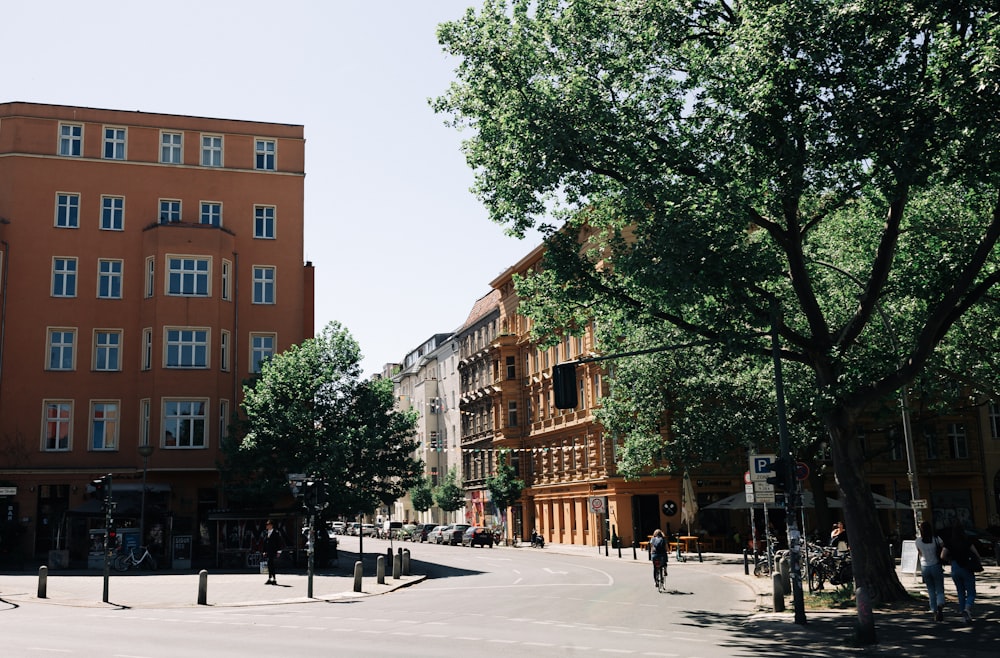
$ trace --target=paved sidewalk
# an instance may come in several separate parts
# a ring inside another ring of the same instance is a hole
[[[104,581],[103,572],[50,571],[47,576],[45,598],[38,598],[39,573],[0,573],[0,602],[49,604],[82,607],[131,608],[163,608],[198,607],[201,579],[199,572],[112,572],[108,582],[108,603],[103,603]],[[426,578],[422,575],[411,575],[393,579],[390,567],[383,584],[379,584],[366,554],[365,571],[360,592],[354,592],[353,560],[342,555],[339,566],[313,576],[313,598],[308,597],[308,576],[300,571],[278,574],[279,585],[266,585],[266,574],[206,571],[205,605],[217,607],[255,606],[348,599],[382,594],[420,582]]]

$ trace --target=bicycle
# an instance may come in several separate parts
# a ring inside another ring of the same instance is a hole
[[[654,578],[654,582],[658,592],[665,592],[665,579],[667,575],[667,561],[666,554],[662,556],[652,556]]]
[[[145,563],[152,570],[157,570],[157,565],[155,560],[146,547],[139,547],[143,552],[141,556],[136,557],[136,549],[132,548],[115,556],[113,563],[113,567],[118,571],[124,572],[134,566],[137,567]]]

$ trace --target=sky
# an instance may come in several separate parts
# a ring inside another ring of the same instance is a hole
[[[507,236],[470,191],[474,178],[461,153],[461,141],[469,135],[445,126],[446,116],[434,114],[427,100],[442,94],[455,79],[457,60],[446,57],[436,39],[437,24],[461,17],[477,0],[287,0],[279,3],[256,0],[90,0],[36,0],[5,5],[0,23],[0,37],[6,52],[19,54],[0,69],[0,102],[19,101],[303,125],[306,139],[305,258],[316,267],[316,331],[332,320],[343,324],[360,344],[365,375],[380,372],[384,363],[397,362],[432,335],[459,329],[476,300],[490,291],[489,282],[532,250],[540,242],[536,234],[520,240]]]

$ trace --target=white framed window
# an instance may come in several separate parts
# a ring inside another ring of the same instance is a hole
[[[936,430],[933,426],[925,425],[923,428],[923,434],[925,441],[926,451],[928,460],[935,460],[939,458],[938,442]]]
[[[165,331],[165,368],[208,368],[209,332],[207,328],[175,328],[167,327]]]
[[[118,330],[94,329],[93,358],[93,371],[121,371],[121,348],[122,332]]]
[[[276,337],[275,334],[253,333],[250,336],[250,371],[258,374],[261,370],[261,364],[274,355]]]
[[[219,427],[218,434],[220,441],[228,436],[229,418],[229,401],[225,399],[219,399]]]
[[[948,438],[951,451],[951,457],[954,459],[967,459],[969,456],[967,435],[964,425],[960,423],[950,423],[948,426]]]
[[[275,268],[270,266],[254,266],[252,270],[253,284],[252,304],[275,304]]]
[[[149,445],[151,433],[151,401],[148,397],[140,400],[139,419],[140,417],[140,438],[139,436],[140,445]]]
[[[141,370],[147,371],[151,369],[152,365],[152,357],[153,349],[152,344],[153,332],[151,327],[143,328],[142,336]]]
[[[1000,440],[1000,404],[993,402],[989,402],[987,409],[991,439],[996,440]]]
[[[180,200],[172,199],[160,199],[159,204],[159,220],[161,224],[176,223],[180,223],[182,215],[181,212],[182,206]]]
[[[107,230],[122,231],[124,228],[124,198],[119,196],[101,196],[101,211],[100,230]]]
[[[261,239],[275,239],[275,206],[254,206],[254,238]]]
[[[117,127],[110,127],[106,126],[104,129],[103,144],[103,159],[126,160],[126,142],[127,132],[125,128]]]
[[[900,431],[896,427],[889,430],[887,437],[889,444],[890,458],[897,461],[904,459],[904,448],[905,448]]]
[[[69,451],[72,444],[72,428],[73,402],[69,400],[44,400],[43,405],[43,429],[42,434],[44,451]]]
[[[200,223],[204,225],[209,225],[218,227],[222,225],[222,203],[209,201],[207,202],[201,202]]]
[[[55,370],[70,371],[75,369],[75,347],[77,330],[73,328],[49,328],[47,336],[47,353],[46,370]]]
[[[112,259],[99,259],[98,264],[98,282],[97,297],[103,299],[122,299],[122,291],[123,261]]]
[[[163,404],[163,439],[161,447],[166,448],[203,448],[207,446],[206,425],[206,413],[207,399],[164,399]]]
[[[145,290],[144,294],[146,298],[151,298],[155,292],[155,257],[149,256],[146,260]]]
[[[160,162],[168,164],[183,164],[183,153],[182,149],[183,143],[183,133],[161,131],[161,141]]]
[[[227,330],[222,330],[220,337],[220,345],[219,349],[220,353],[220,370],[229,372],[230,368],[230,332]]]
[[[56,198],[55,226],[61,228],[79,228],[80,195],[73,193],[57,193]]]
[[[276,141],[267,139],[255,139],[255,168],[258,170],[275,171],[276,167]]]
[[[77,272],[77,259],[69,257],[53,257],[52,284],[52,297],[76,297]]]
[[[72,124],[64,123],[59,125],[59,156],[79,157],[82,155],[83,126],[80,124]]]
[[[118,449],[119,443],[119,422],[120,418],[119,409],[120,405],[118,401],[92,401],[90,411],[90,449],[94,451],[113,451]]]
[[[223,258],[221,268],[221,298],[225,301],[231,301],[232,297],[232,262]]]
[[[201,135],[201,165],[208,167],[223,167],[223,137],[218,135]]]
[[[202,257],[187,257],[173,256],[167,258],[167,294],[181,296],[210,296],[210,259]]]

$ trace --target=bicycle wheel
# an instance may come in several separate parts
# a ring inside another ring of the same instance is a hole
[[[770,564],[766,558],[760,558],[756,563],[754,569],[754,575],[758,577],[769,576],[771,573],[771,569]]]
[[[809,568],[809,589],[811,592],[823,589],[823,583],[825,579],[825,571],[821,562],[815,561],[810,563]]]
[[[112,565],[115,570],[122,572],[129,570],[130,563],[129,556],[125,554],[117,554],[113,559]]]

